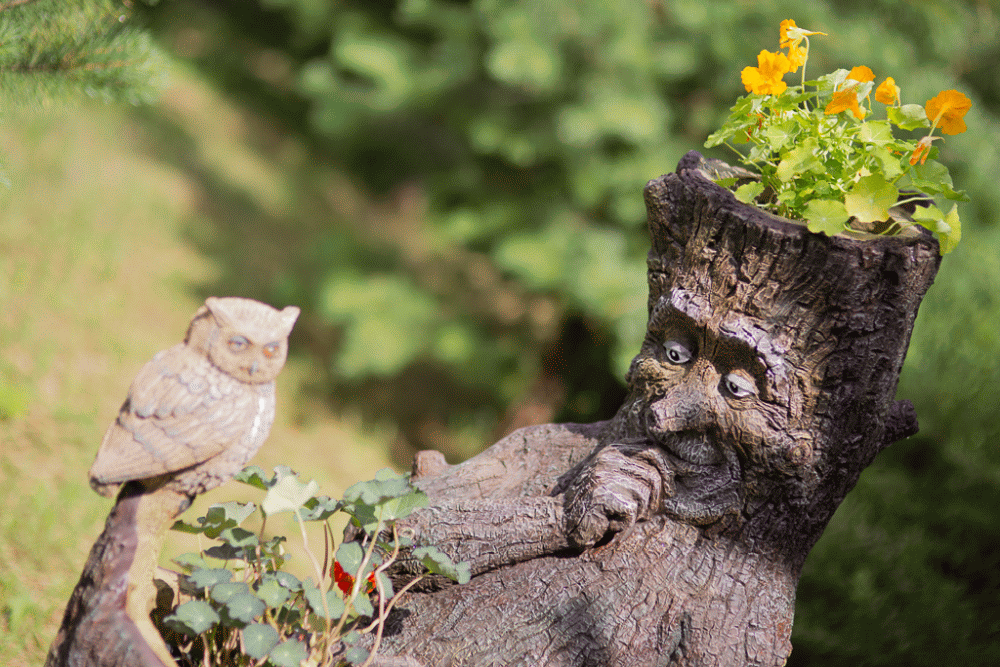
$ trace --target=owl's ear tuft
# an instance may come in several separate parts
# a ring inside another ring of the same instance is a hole
[[[205,302],[205,306],[212,314],[220,326],[233,326],[238,319],[237,313],[231,311],[230,302],[225,299],[216,297],[208,297]]]
[[[281,320],[285,327],[285,332],[286,336],[290,333],[300,313],[300,309],[295,306],[288,306],[280,311]]]

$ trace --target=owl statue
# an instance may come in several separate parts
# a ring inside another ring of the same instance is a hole
[[[137,375],[114,423],[108,428],[89,473],[91,486],[102,495],[113,497],[123,483],[140,479],[147,489],[165,487],[189,496],[200,494],[228,480],[252,458],[269,434],[275,415],[275,379],[285,363],[289,336],[300,310],[292,305],[280,310],[256,301],[239,297],[209,298],[193,317],[184,342],[157,354]]]

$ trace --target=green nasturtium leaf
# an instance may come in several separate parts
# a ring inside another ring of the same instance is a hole
[[[816,157],[817,141],[811,137],[801,145],[789,151],[779,163],[776,170],[777,177],[783,182],[788,182],[797,175],[822,168],[822,162]]]
[[[369,652],[365,649],[358,646],[351,646],[345,653],[344,658],[347,662],[353,665],[361,665],[369,658]]]
[[[183,568],[186,572],[190,573],[197,569],[210,569],[202,554],[198,553],[189,552],[180,555],[172,559],[173,562]]]
[[[861,178],[845,197],[844,204],[849,215],[854,217],[861,222],[878,222],[890,219],[889,209],[898,201],[898,189],[893,185],[887,182],[881,175],[873,174]]]
[[[332,590],[326,591],[326,612],[323,603],[324,595],[309,578],[303,584],[303,590],[306,601],[314,613],[322,618],[335,619],[340,617],[343,613],[345,609],[344,601],[338,594],[336,590]]]
[[[231,581],[232,577],[232,572],[225,568],[196,568],[188,577],[189,581],[197,588],[201,589],[214,587],[214,586]]]
[[[862,124],[858,133],[858,139],[865,143],[881,146],[890,143],[894,141],[891,130],[891,127],[888,121],[869,121]]]
[[[338,548],[336,552],[336,561],[340,564],[344,571],[353,577],[357,572],[360,567],[363,560],[364,552],[361,546],[356,542],[344,542]]]
[[[327,496],[316,496],[306,501],[300,513],[302,521],[323,521],[341,509],[343,505],[340,501],[334,500]]]
[[[831,236],[844,230],[845,224],[850,217],[843,202],[823,199],[825,200],[812,200],[807,203],[805,214],[808,228],[811,232],[824,234]]]
[[[170,628],[186,634],[197,635],[206,631],[221,620],[218,614],[207,602],[199,600],[192,600],[179,605],[174,613],[164,618],[164,623]]]
[[[256,660],[262,660],[277,644],[280,639],[280,635],[276,629],[269,625],[261,623],[252,623],[243,629],[243,642],[246,654]]]
[[[286,640],[272,649],[268,656],[268,661],[277,667],[300,667],[300,663],[308,658],[308,652],[306,646],[302,641],[296,640]]]
[[[229,599],[235,595],[248,592],[250,587],[244,582],[224,582],[213,586],[211,590],[211,597],[215,602],[222,603],[226,603]]]
[[[419,560],[431,573],[445,576],[461,584],[467,583],[471,578],[470,565],[466,562],[456,563],[446,554],[436,547],[430,546],[423,546],[413,550],[412,555]]]
[[[287,511],[294,512],[303,506],[308,500],[314,496],[319,489],[319,485],[313,479],[307,484],[301,483],[295,474],[286,474],[279,479],[268,491],[261,504],[261,508],[265,515],[269,516],[278,513]]]
[[[927,117],[924,107],[918,104],[907,104],[900,107],[889,107],[887,110],[887,118],[894,124],[904,130],[913,130],[924,127],[929,127],[930,123]]]
[[[232,595],[223,606],[221,615],[223,622],[227,625],[241,627],[251,623],[256,618],[262,615],[266,608],[263,601],[247,591]]]
[[[261,490],[267,490],[274,482],[273,478],[268,476],[263,469],[255,465],[251,465],[246,467],[235,475],[233,480],[252,486]]]
[[[274,608],[281,606],[289,598],[291,593],[289,589],[281,585],[277,580],[272,578],[264,581],[259,585],[256,591],[256,595],[269,607]]]
[[[743,203],[752,205],[764,189],[764,183],[757,181],[753,181],[740,186],[733,192],[737,200]]]
[[[253,503],[239,503],[234,501],[225,503],[211,505],[206,512],[206,516],[199,519],[206,535],[211,538],[217,538],[223,530],[237,526],[255,511],[256,507]]]
[[[955,248],[961,238],[961,225],[956,204],[954,205],[948,214],[944,214],[937,206],[932,205],[927,207],[917,206],[913,216],[914,221],[931,230],[939,240],[941,254],[946,254]]]

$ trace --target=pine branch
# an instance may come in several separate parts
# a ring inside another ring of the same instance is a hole
[[[163,59],[151,40],[128,20],[131,15],[130,3],[119,0],[8,0],[0,5],[5,18],[0,27],[0,101],[22,105],[48,104],[54,99],[67,98],[79,93],[135,103],[149,99],[155,89]]]
[[[6,11],[13,8],[33,2],[39,1],[37,0],[11,0],[8,2],[0,3],[0,12]]]

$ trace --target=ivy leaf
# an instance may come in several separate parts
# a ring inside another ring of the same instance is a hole
[[[256,660],[262,660],[277,644],[280,639],[280,635],[276,629],[270,625],[259,623],[252,623],[243,629],[243,642],[246,654]]]
[[[164,624],[173,629],[182,633],[192,635],[198,635],[206,631],[214,625],[220,622],[220,618],[217,612],[206,602],[199,600],[192,600],[179,605],[174,613],[164,618]]]
[[[913,130],[924,127],[929,127],[930,123],[925,111],[924,107],[918,104],[907,104],[900,107],[889,107],[887,110],[887,117],[893,124],[904,130]]]
[[[268,491],[261,504],[261,508],[265,515],[269,516],[278,513],[288,511],[294,512],[303,506],[318,491],[319,487],[315,480],[311,480],[308,484],[303,484],[295,474],[286,474],[279,479]]]
[[[890,219],[889,209],[898,201],[898,189],[887,181],[881,175],[873,174],[860,179],[845,197],[844,204],[849,215],[854,217],[861,222],[878,222]]]
[[[764,184],[759,181],[750,182],[738,187],[734,192],[736,199],[745,204],[753,205],[757,198],[764,189]]]
[[[461,584],[467,583],[471,579],[470,567],[467,562],[455,563],[447,554],[432,546],[423,546],[413,550],[412,555],[419,560],[431,573],[445,576]]]
[[[300,667],[301,662],[307,659],[308,653],[305,644],[298,640],[286,640],[272,649],[268,656],[268,661],[277,667]]]
[[[821,233],[831,236],[845,230],[845,224],[850,217],[843,202],[824,199],[817,199],[808,201],[805,211],[805,215],[809,231],[816,233]]]

